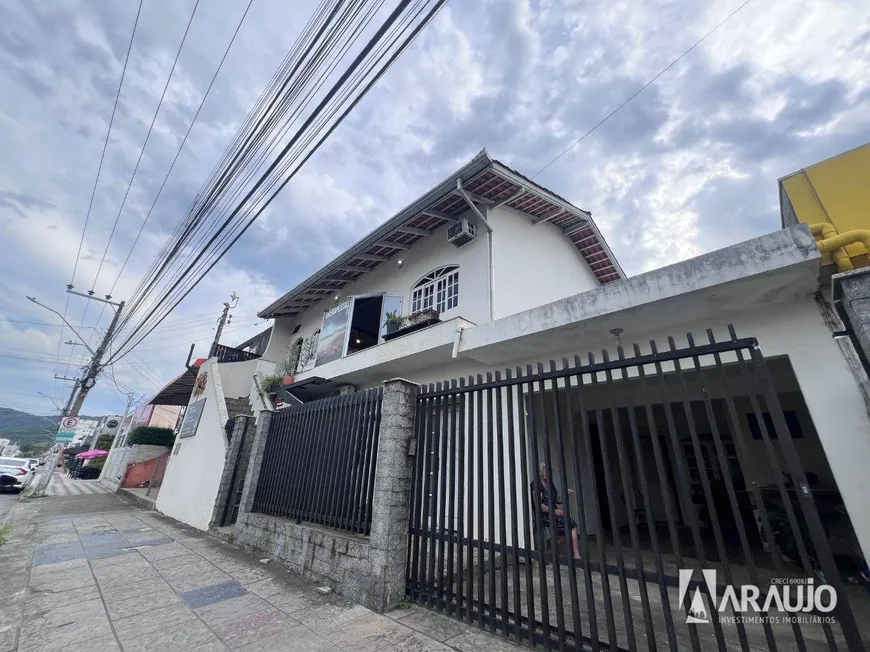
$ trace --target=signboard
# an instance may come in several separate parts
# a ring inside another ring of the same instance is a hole
[[[340,359],[344,354],[352,313],[353,300],[349,300],[325,313],[321,330],[316,358],[316,366]]]
[[[206,397],[188,405],[185,413],[184,420],[180,429],[178,439],[195,436],[204,406],[206,402]]]
[[[70,431],[75,430],[78,424],[78,418],[76,417],[69,416],[65,417],[61,420],[60,427],[61,430]]]
[[[59,431],[56,435],[56,443],[68,443],[72,441],[75,435],[75,432],[69,431]]]
[[[113,418],[107,421],[105,425],[105,428],[112,430],[117,429],[119,425],[119,421],[117,419]]]

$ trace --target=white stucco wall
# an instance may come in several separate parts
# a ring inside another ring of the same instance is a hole
[[[195,437],[176,439],[176,446],[170,456],[162,486],[156,504],[157,509],[168,516],[202,530],[208,530],[224,466],[227,443],[223,428],[226,420],[226,412],[222,387],[222,375],[213,358],[202,365],[200,373],[209,373],[206,388],[202,395],[191,399],[191,402],[205,398],[206,402]]]
[[[435,269],[447,265],[459,265],[459,302],[457,307],[441,314],[441,320],[461,317],[474,323],[489,322],[489,292],[488,247],[485,228],[480,226],[476,240],[458,248],[446,241],[446,228],[441,228],[389,262],[382,263],[372,272],[365,274],[356,282],[346,286],[340,294],[341,299],[354,295],[381,293],[403,297],[402,313],[407,316],[411,311],[411,287],[424,276]],[[323,313],[336,305],[334,295],[314,305],[298,317],[277,319],[269,346],[264,356],[267,360],[280,361],[290,343],[300,336],[307,338],[321,327]],[[469,211],[464,217],[472,221],[477,218]],[[299,323],[301,327],[296,335],[291,334]],[[397,263],[400,258],[403,262],[400,268]]]
[[[257,370],[259,363],[257,359],[247,361],[239,362],[224,363],[220,365],[220,375],[224,396],[227,398],[235,398],[248,397],[250,393],[253,380],[253,375]]]
[[[558,227],[548,223],[535,225],[516,211],[506,208],[498,208],[487,212],[492,227],[493,283],[493,297],[494,319],[513,314],[591,289],[601,285],[577,249]]]

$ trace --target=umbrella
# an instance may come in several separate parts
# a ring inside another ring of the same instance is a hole
[[[91,459],[100,457],[104,457],[108,455],[107,451],[99,449],[94,449],[77,454],[76,457],[78,459]]]

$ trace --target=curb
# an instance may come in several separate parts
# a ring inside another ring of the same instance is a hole
[[[126,501],[148,510],[156,511],[156,501],[151,501],[130,492],[123,488],[118,488],[117,495]]]

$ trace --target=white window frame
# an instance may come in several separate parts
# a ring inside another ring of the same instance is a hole
[[[433,309],[442,314],[459,306],[459,265],[447,265],[438,268],[427,274],[414,284],[411,293],[411,314],[424,309]]]

